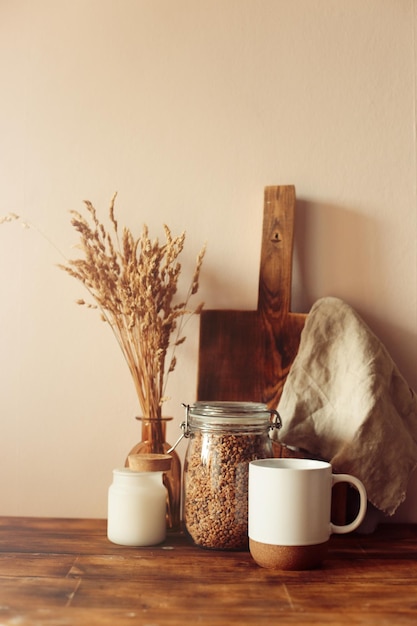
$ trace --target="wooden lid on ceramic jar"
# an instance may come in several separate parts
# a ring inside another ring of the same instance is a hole
[[[160,471],[164,472],[169,471],[171,467],[172,457],[167,454],[153,454],[133,454],[128,456],[128,465],[131,470],[141,472],[145,472]]]

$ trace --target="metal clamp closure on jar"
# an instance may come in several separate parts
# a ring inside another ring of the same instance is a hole
[[[183,438],[189,438],[191,434],[189,422],[190,411],[194,411],[203,417],[216,418],[228,417],[232,413],[237,413],[239,417],[258,415],[260,416],[269,414],[270,425],[268,430],[279,430],[282,426],[281,418],[277,410],[268,408],[265,404],[250,402],[236,402],[215,401],[211,402],[198,402],[193,405],[182,403],[182,405],[185,409],[185,419],[180,425],[182,433],[175,443],[168,451],[169,454],[176,448]]]

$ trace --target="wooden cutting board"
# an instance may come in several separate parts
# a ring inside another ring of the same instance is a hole
[[[203,310],[201,315],[197,399],[201,401],[223,400],[264,402],[270,408],[277,407],[288,372],[297,353],[301,334],[307,315],[290,311],[291,299],[292,263],[296,196],[294,186],[267,186],[264,192],[264,211],[257,311],[221,310]],[[345,525],[347,518],[347,489],[345,484],[339,483],[333,488],[332,505],[332,522]],[[302,452],[281,448],[278,456],[303,456]]]
[[[287,375],[298,349],[301,331],[307,315],[290,312],[295,206],[295,186],[286,186],[270,186],[265,188],[262,243],[259,279],[258,304],[256,311],[223,310],[203,310],[201,315],[197,397],[201,401],[224,400],[264,402],[271,408],[276,408]]]

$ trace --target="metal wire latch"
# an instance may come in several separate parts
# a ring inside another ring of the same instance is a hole
[[[182,403],[182,405],[185,409],[185,420],[181,423],[180,427],[182,431],[182,433],[175,443],[174,444],[167,452],[168,454],[175,450],[178,445],[182,440],[184,438],[189,438],[190,436],[190,432],[188,424],[188,417],[190,406],[186,404]]]

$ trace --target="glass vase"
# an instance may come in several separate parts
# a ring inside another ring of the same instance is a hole
[[[132,454],[166,454],[171,447],[166,441],[166,424],[174,418],[170,417],[152,418],[139,417],[135,418],[142,423],[142,440],[131,449],[126,459],[125,465],[128,466],[128,456]],[[172,458],[171,469],[163,474],[163,481],[167,491],[167,512],[166,517],[168,530],[178,530],[180,526],[181,486],[181,462],[179,457],[175,450],[169,453]]]

